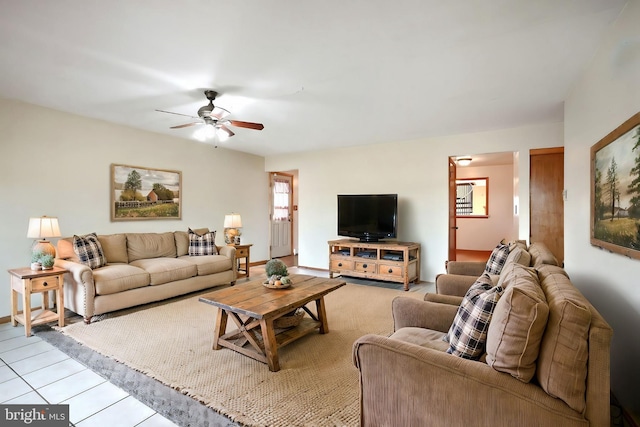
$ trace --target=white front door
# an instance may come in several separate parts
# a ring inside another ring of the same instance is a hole
[[[292,202],[293,176],[284,174],[273,173],[270,180],[271,194],[271,258],[287,256],[292,255]]]

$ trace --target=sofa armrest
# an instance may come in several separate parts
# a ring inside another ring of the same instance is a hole
[[[426,301],[422,301],[407,297],[396,297],[392,302],[392,310],[394,322],[394,332],[404,327],[417,327],[435,330],[446,333],[449,329],[457,312],[458,306],[454,306],[449,304],[442,304]]]
[[[448,274],[453,274],[471,276],[477,277],[481,276],[484,272],[486,266],[486,262],[474,261],[448,261],[446,264],[446,269]]]
[[[355,341],[353,348],[353,360],[360,373],[360,388],[361,426],[490,425],[529,425],[534,418],[537,425],[574,425],[585,424],[583,416],[572,410],[560,400],[547,395],[537,384],[524,383],[506,374],[495,371],[485,363],[460,358],[441,351],[377,335],[365,335]]]
[[[447,295],[464,296],[473,283],[475,282],[480,275],[476,276],[472,276],[452,274],[441,274],[436,277],[436,284],[435,282],[436,292],[439,294]]]
[[[92,270],[87,265],[63,259],[55,259],[55,266],[63,268],[69,271],[64,276],[64,290],[65,306],[76,313],[82,315],[86,323],[89,323],[95,312],[94,299],[96,293]]]
[[[235,261],[235,258],[236,248],[232,246],[218,246],[218,252],[219,254],[230,258]]]
[[[426,293],[423,301],[428,301],[436,303],[446,304],[453,305],[459,307],[463,299],[463,297],[451,295],[447,295],[434,293]]]

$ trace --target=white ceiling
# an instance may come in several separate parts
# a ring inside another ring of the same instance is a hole
[[[609,26],[624,9],[625,0],[400,0],[396,1],[364,0],[257,0],[235,1],[201,0],[56,0],[0,0],[0,96],[186,139],[184,144],[197,143],[192,135],[197,126],[175,130],[168,127],[192,121],[188,118],[155,112],[159,109],[192,115],[207,102],[202,91],[211,87],[221,93],[215,104],[232,112],[231,119],[264,123],[264,131],[233,128],[237,135],[220,145],[239,151],[264,155],[396,141],[510,127],[563,120],[563,102],[577,78],[589,64]]]

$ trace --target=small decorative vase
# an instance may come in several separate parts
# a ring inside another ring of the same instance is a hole
[[[42,269],[42,265],[38,262],[32,262],[30,266],[31,270],[37,271]]]

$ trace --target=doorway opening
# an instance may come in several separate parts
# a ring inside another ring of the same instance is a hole
[[[269,174],[270,210],[270,258],[279,258],[289,266],[297,266],[297,171],[288,171],[286,172],[274,172]]]
[[[518,217],[515,205],[517,200],[517,152],[502,152],[449,157],[449,260],[472,261],[486,261],[495,247],[502,239],[513,240],[518,236]],[[460,157],[465,157],[466,162],[457,162]],[[473,192],[469,191],[469,187],[474,188]],[[477,212],[473,204],[477,204]]]

